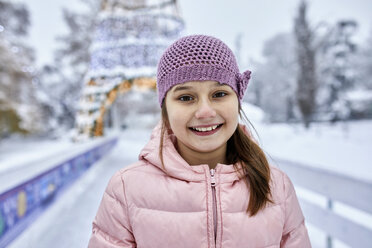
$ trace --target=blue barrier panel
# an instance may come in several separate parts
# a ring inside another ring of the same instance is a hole
[[[0,195],[0,248],[5,247],[33,222],[57,196],[88,169],[117,143],[118,139],[116,138],[102,144],[60,164],[45,172],[1,194]]]

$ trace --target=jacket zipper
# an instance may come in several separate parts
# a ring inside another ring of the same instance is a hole
[[[214,232],[215,246],[216,244],[217,226],[217,207],[216,192],[215,185],[216,187],[215,173],[215,169],[210,169],[211,179],[212,197],[213,215],[213,220]]]

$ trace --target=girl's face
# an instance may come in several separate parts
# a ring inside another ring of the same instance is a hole
[[[206,156],[210,153],[225,154],[227,141],[233,134],[237,127],[239,114],[238,105],[238,99],[235,93],[230,86],[220,84],[215,81],[193,81],[174,86],[166,95],[165,101],[170,127],[177,139],[177,143],[180,154],[201,153]]]

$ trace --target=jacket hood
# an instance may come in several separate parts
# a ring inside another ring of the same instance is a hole
[[[172,177],[191,182],[204,181],[207,173],[210,171],[208,164],[194,165],[189,165],[180,155],[175,147],[176,141],[176,137],[172,134],[165,132],[163,146],[163,156],[164,166],[163,168],[159,153],[161,134],[161,128],[162,124],[161,120],[153,130],[149,141],[142,150],[139,155],[139,159],[147,162],[157,167],[165,173]],[[238,176],[233,165],[217,164],[215,169],[216,173],[220,174],[220,181],[225,182],[239,180]]]

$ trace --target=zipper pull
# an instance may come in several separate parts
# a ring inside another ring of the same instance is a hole
[[[211,169],[210,171],[211,177],[211,186],[214,187],[215,187],[216,183],[215,176],[215,169]]]

